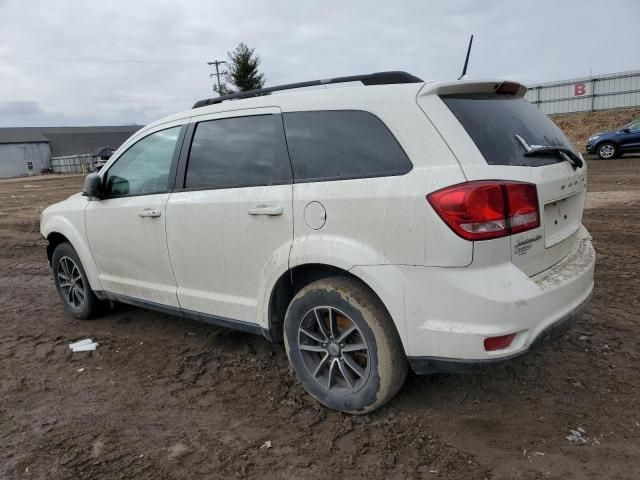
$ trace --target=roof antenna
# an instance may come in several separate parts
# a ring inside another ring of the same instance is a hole
[[[457,78],[459,79],[457,80],[466,80],[467,78],[467,70],[473,39],[473,35],[471,35],[469,42],[468,48],[461,76]]]

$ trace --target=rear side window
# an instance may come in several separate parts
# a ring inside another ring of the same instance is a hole
[[[309,112],[295,112],[283,114],[287,143],[294,173],[294,182],[305,182],[399,175],[409,172],[412,168],[412,164],[395,138],[382,121],[372,114],[364,111],[313,111]]]
[[[528,145],[560,146],[574,150],[564,133],[539,109],[523,98],[504,94],[466,94],[442,96],[443,101],[466,130],[484,157],[488,164],[495,165],[530,166],[541,166],[563,161],[557,154],[552,153],[545,156],[525,157],[523,146],[514,135],[520,135]]]
[[[261,115],[230,118],[202,122],[197,125],[192,141],[186,173],[185,188],[219,189],[224,188],[273,185],[291,182],[291,169],[287,153],[282,123],[280,115]]]

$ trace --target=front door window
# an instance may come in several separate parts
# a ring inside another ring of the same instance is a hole
[[[172,160],[181,127],[178,126],[153,133],[134,144],[109,168],[105,178],[105,192],[107,197],[130,195],[136,195],[167,192]]]

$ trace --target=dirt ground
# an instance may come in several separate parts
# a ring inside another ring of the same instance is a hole
[[[640,156],[610,161],[589,161],[589,199],[584,221],[594,238],[598,256],[595,293],[584,318],[564,338],[505,367],[487,369],[475,375],[410,376],[400,394],[389,405],[369,415],[354,417],[327,410],[315,403],[298,384],[289,369],[283,347],[258,337],[130,307],[121,307],[94,321],[79,322],[65,314],[55,291],[37,226],[41,209],[81,189],[82,176],[0,182],[0,479],[77,479],[116,478],[155,479],[232,478],[313,479],[339,478],[388,479],[640,479],[640,167]],[[90,336],[100,344],[96,352],[71,354],[67,343]],[[566,437],[580,426],[585,443],[569,441]]]

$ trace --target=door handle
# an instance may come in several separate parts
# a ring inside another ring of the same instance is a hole
[[[283,208],[278,206],[268,205],[264,205],[260,204],[262,205],[257,205],[249,209],[248,212],[251,215],[259,215],[278,216],[283,214]]]
[[[141,217],[153,217],[151,218],[159,217],[161,216],[161,212],[157,209],[146,208],[137,214]]]

